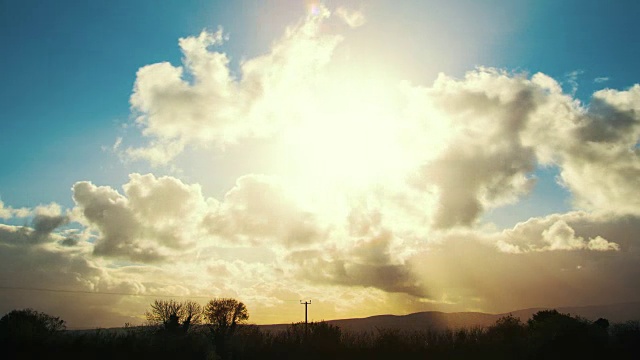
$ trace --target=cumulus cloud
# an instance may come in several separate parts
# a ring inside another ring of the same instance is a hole
[[[30,212],[28,208],[23,208],[15,209],[9,206],[5,206],[3,201],[1,199],[0,201],[0,219],[6,219],[6,220],[10,219],[14,217],[23,218],[29,216]]]
[[[136,121],[150,141],[147,146],[125,150],[130,157],[145,159],[154,164],[164,164],[182,152],[187,144],[208,147],[214,144],[220,147],[244,137],[271,135],[284,123],[295,121],[298,115],[292,107],[305,92],[316,71],[328,62],[335,47],[341,40],[341,36],[320,34],[320,24],[329,14],[323,13],[318,16],[311,16],[299,25],[288,28],[285,36],[274,44],[269,53],[246,60],[240,64],[239,78],[230,72],[228,55],[208,49],[222,43],[224,39],[222,28],[214,33],[203,31],[199,36],[180,39],[179,44],[184,56],[184,67],[177,67],[165,62],[145,66],[138,71],[131,101],[132,110],[138,115]],[[184,78],[188,75],[194,80],[189,81]]]
[[[395,292],[422,294],[423,290],[404,262],[411,250],[406,248],[405,240],[386,228],[389,222],[381,220],[386,214],[373,208],[358,206],[351,208],[349,217],[341,223],[328,224],[296,203],[275,179],[266,176],[248,175],[240,178],[235,186],[227,193],[222,201],[204,197],[198,185],[187,185],[174,178],[132,174],[122,194],[109,187],[99,187],[87,182],[76,183],[73,188],[76,205],[74,218],[96,232],[93,250],[94,255],[146,263],[182,263],[185,256],[230,261],[241,258],[246,251],[272,252],[270,256],[262,257],[250,256],[244,258],[252,262],[278,264],[293,278],[303,278],[314,284],[370,287]],[[310,275],[308,269],[314,269]]]
[[[640,86],[635,86],[626,91],[604,90],[595,93],[590,104],[585,107],[571,96],[564,93],[557,82],[544,74],[537,74],[531,77],[490,69],[478,69],[468,73],[462,81],[442,76],[423,94],[422,101],[433,105],[441,113],[440,121],[447,122],[452,130],[448,143],[440,153],[422,166],[414,182],[426,189],[434,186],[440,198],[439,211],[434,219],[434,226],[443,228],[472,224],[485,209],[513,202],[530,191],[535,184],[532,174],[538,163],[559,166],[562,184],[570,190],[578,207],[586,210],[605,211],[621,214],[637,214],[640,208],[638,197],[633,195],[638,185],[640,161],[637,145],[640,138],[638,110]]]
[[[613,221],[613,218],[600,217],[583,212],[574,212],[565,214],[556,214],[541,218],[533,218],[518,224],[512,229],[504,231],[502,235],[504,238],[498,241],[498,247],[505,251],[518,253],[532,251],[575,250],[585,249],[597,251],[619,251],[621,246],[617,243],[608,241],[599,234],[590,233],[588,238],[576,235],[576,228],[585,227],[584,223],[600,223]],[[620,237],[619,233],[612,237],[618,241],[628,242]]]
[[[69,222],[69,217],[65,214],[62,213],[62,208],[57,204],[53,203],[47,206],[39,206],[35,208],[33,218],[31,222],[35,238],[40,240],[49,238],[53,231]]]
[[[188,185],[173,177],[156,177],[152,175],[131,174],[122,194],[110,187],[101,187],[88,182],[77,182],[73,188],[73,197],[77,206],[74,210],[76,220],[96,231],[95,255],[123,258],[143,262],[161,261],[202,246],[230,246],[235,247],[268,245],[288,248],[311,243],[322,238],[323,227],[315,221],[314,214],[303,210],[283,190],[278,183],[268,177],[249,175],[240,178],[236,186],[227,193],[222,201],[204,197],[199,185]]]
[[[272,178],[256,175],[247,175],[238,179],[236,186],[229,191],[220,205],[207,214],[203,220],[203,224],[210,234],[220,237],[236,245],[247,244],[266,244],[271,245],[280,244],[286,247],[292,247],[311,243],[323,237],[321,225],[317,222],[313,213],[302,209],[291,197],[280,184]]]
[[[426,189],[435,187],[439,196],[438,211],[432,221],[437,228],[447,228],[458,225],[472,225],[485,209],[513,202],[531,190],[536,181],[531,175],[536,166],[535,148],[523,140],[523,134],[528,128],[531,117],[545,91],[530,80],[491,69],[481,69],[468,73],[462,81],[441,75],[430,89],[425,92],[422,101],[430,103],[440,112],[439,121],[447,122],[452,130],[447,145],[433,160],[422,165],[417,177],[413,180],[415,184]]]
[[[512,229],[504,230],[497,242],[499,248],[509,252],[545,251],[550,250],[554,240],[553,235],[560,235],[560,239],[564,239],[560,244],[574,243],[571,249],[582,249],[606,251],[626,251],[637,246],[632,235],[640,225],[640,219],[634,215],[621,216],[616,214],[606,213],[592,213],[581,211],[575,211],[562,214],[554,214],[543,217],[533,218],[518,224]]]
[[[76,183],[73,188],[76,205],[75,219],[96,232],[93,253],[98,256],[126,259],[143,263],[181,262],[184,254],[188,253],[203,259],[214,258],[231,260],[243,256],[244,248],[254,248],[250,251],[273,251],[272,256],[264,258],[246,257],[259,261],[281,261],[291,276],[305,277],[310,262],[314,262],[317,276],[309,277],[307,281],[324,284],[372,287],[389,291],[418,294],[421,290],[403,262],[407,254],[403,241],[389,231],[373,209],[353,208],[343,226],[323,222],[313,213],[305,210],[291,198],[275,179],[263,176],[249,175],[240,178],[235,186],[227,193],[222,201],[204,197],[198,185],[187,185],[174,178],[132,174],[122,194],[109,187],[99,187],[87,182]],[[320,257],[306,258],[304,254],[321,253]]]
[[[559,162],[562,180],[574,195],[576,204],[584,209],[614,212],[621,214],[640,214],[640,200],[635,194],[640,182],[640,153],[637,146],[640,136],[640,85],[636,85],[627,91],[605,90],[596,92],[589,107],[582,113],[575,116],[577,124],[563,141],[558,139]]]
[[[166,259],[171,255],[185,250],[192,246],[198,237],[196,224],[207,205],[198,185],[187,186],[175,178],[167,177],[157,178],[151,174],[145,175],[131,174],[129,183],[123,185],[124,195],[109,187],[97,186],[89,182],[78,182],[73,187],[73,197],[76,204],[76,219],[98,232],[94,250],[95,255],[126,258],[136,261],[151,262]]]
[[[376,236],[357,239],[350,239],[349,243],[342,246],[328,246],[313,250],[293,251],[287,255],[286,261],[292,263],[296,268],[296,274],[301,279],[312,283],[338,285],[357,287],[373,288],[393,293],[404,293],[419,297],[426,296],[425,289],[413,272],[404,262],[393,261],[393,233],[385,232]]]
[[[565,93],[558,81],[544,74],[527,75],[487,68],[477,68],[458,80],[441,74],[431,87],[409,85],[382,89],[390,104],[386,110],[400,131],[386,133],[402,142],[400,155],[414,162],[403,169],[410,169],[409,184],[439,199],[431,224],[440,229],[474,225],[487,209],[513,203],[530,193],[535,184],[534,170],[541,164],[559,167],[561,183],[573,193],[576,207],[588,210],[602,209],[620,213],[636,213],[640,207],[631,192],[638,187],[638,86],[625,91],[605,90],[595,93],[587,107],[575,99],[573,92]],[[184,55],[183,68],[164,63],[147,65],[138,71],[131,103],[142,133],[149,141],[145,146],[126,150],[131,157],[147,159],[154,165],[167,163],[189,146],[220,147],[254,137],[273,136],[307,119],[323,121],[347,110],[348,117],[359,117],[357,110],[343,108],[345,102],[329,102],[324,94],[342,90],[325,85],[340,83],[330,75],[337,60],[332,56],[342,37],[320,31],[329,14],[325,11],[289,28],[284,36],[273,44],[269,52],[242,62],[237,78],[230,72],[227,55],[211,49],[227,41],[221,29],[214,33],[204,31],[198,36],[180,39],[180,47]],[[347,132],[339,136],[354,139],[352,148],[362,147],[355,139],[362,134],[361,123],[355,122],[352,130],[347,123],[331,132]],[[356,13],[340,8],[334,13],[345,19],[361,19]],[[580,70],[567,74],[567,81],[575,87]],[[353,155],[345,150],[343,155],[333,155],[331,159],[348,158]],[[325,154],[317,149],[297,149],[310,154]],[[365,155],[358,153],[353,156],[356,162]],[[356,96],[357,90],[344,96]],[[364,110],[361,116],[372,116]]]
[[[66,214],[62,214],[61,208],[58,204],[52,203],[52,204],[39,206],[34,209],[20,209],[19,212],[24,212],[26,216],[32,215],[29,226],[15,226],[0,224],[0,242],[17,246],[23,246],[58,241],[64,241],[64,237],[53,231],[68,223],[69,219]],[[8,212],[12,213],[16,210],[9,208]],[[8,218],[14,215],[10,214]]]
[[[13,215],[12,212],[13,212],[11,208],[7,208],[5,207],[3,202],[0,200],[0,218],[5,219],[9,219],[14,216]]]
[[[504,311],[525,306],[603,303],[632,298],[638,295],[634,280],[640,274],[636,265],[640,257],[635,235],[640,229],[639,217],[576,212],[532,219],[502,232],[483,232],[476,229],[422,233],[406,231],[413,223],[396,222],[387,205],[409,214],[415,208],[395,206],[380,196],[353,202],[341,221],[330,226],[295,204],[273,178],[253,175],[242,177],[221,201],[204,197],[199,186],[186,184],[174,178],[132,174],[122,194],[111,188],[80,181],[73,187],[76,206],[70,219],[84,223],[89,234],[82,233],[72,247],[64,243],[72,233],[57,226],[58,221],[33,222],[30,227],[0,226],[0,246],[4,249],[3,274],[12,278],[7,284],[27,284],[31,286],[127,294],[184,296],[210,294],[238,297],[267,313],[286,308],[285,300],[291,297],[325,296],[326,314],[346,315],[362,304],[345,305],[360,297],[371,299],[370,309],[385,309],[384,303],[396,299],[417,312],[426,303],[452,310],[481,309],[485,311]],[[114,295],[113,299],[101,303],[91,319],[107,316],[116,306],[125,315],[113,319],[137,323],[146,306],[145,299]],[[39,209],[40,217],[47,213],[52,217],[64,213],[53,206]],[[14,297],[10,304],[40,304],[37,300]],[[301,226],[310,237],[289,236]],[[134,261],[137,265],[117,266],[119,258]],[[263,257],[241,255],[257,251],[272,253]],[[81,322],[68,308],[59,307],[62,312]],[[37,232],[49,234],[48,241],[39,241]],[[288,294],[291,288],[300,289],[297,294]],[[90,298],[81,302],[96,306]],[[200,234],[191,239],[184,234]],[[179,227],[181,237],[173,231]]]

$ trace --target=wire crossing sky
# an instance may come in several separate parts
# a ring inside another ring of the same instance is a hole
[[[45,292],[0,290],[0,312],[29,306],[66,319],[72,327],[118,326],[141,323],[150,297],[172,294],[176,297],[234,297],[244,302],[256,323],[296,322],[299,314],[290,311],[290,299],[314,299],[313,320],[429,310],[507,312],[518,308],[590,305],[640,300],[639,276],[640,184],[640,31],[636,25],[640,7],[636,1],[351,1],[276,0],[254,1],[115,1],[101,3],[0,1],[0,39],[4,45],[0,63],[0,155],[0,289],[52,289]],[[69,294],[112,294],[107,297],[80,296],[69,302]]]

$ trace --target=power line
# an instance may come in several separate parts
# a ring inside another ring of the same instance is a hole
[[[211,294],[208,296],[200,295],[174,295],[152,294],[139,294],[119,292],[87,291],[89,290],[71,290],[57,289],[33,287],[23,287],[1,286],[0,284],[0,290],[8,290],[31,291],[45,292],[64,293],[75,293],[97,295],[108,295],[125,296],[148,297],[160,297],[183,298],[212,298]],[[296,299],[277,299],[284,302],[295,302],[300,301]],[[311,301],[309,299],[309,304]]]
[[[154,297],[162,297],[185,298],[211,298],[211,296],[185,295],[174,295],[152,294],[138,294],[118,292],[86,291],[88,290],[73,290],[53,289],[47,288],[25,287],[20,287],[0,286],[0,290],[10,290],[33,291],[45,292],[64,293],[76,293],[87,294],[106,295],[129,296]]]

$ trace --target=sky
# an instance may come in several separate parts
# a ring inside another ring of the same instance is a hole
[[[53,2],[1,0],[0,5],[0,242],[0,313],[27,306],[66,319],[70,328],[110,327],[144,323],[144,312],[155,298],[193,299],[202,303],[214,297],[232,297],[246,303],[253,324],[299,322],[305,314],[299,300],[311,300],[309,319],[317,320],[434,310],[502,313],[522,308],[590,305],[640,301],[640,195],[640,66],[639,2],[633,1],[403,1],[361,0],[165,1]]]

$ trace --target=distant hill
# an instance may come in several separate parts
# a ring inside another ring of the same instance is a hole
[[[557,307],[555,309],[562,313],[568,313],[574,316],[578,316],[586,318],[593,321],[599,318],[606,318],[612,323],[616,323],[625,322],[629,320],[640,320],[640,302],[631,302],[629,303],[623,303],[607,305],[599,305],[575,307]],[[535,313],[541,310],[550,309],[552,308],[532,308],[511,312],[515,317],[520,317],[523,321],[530,318]]]
[[[547,309],[555,309],[562,313],[568,313],[572,315],[586,318],[593,321],[599,318],[606,318],[612,323],[624,322],[630,320],[640,320],[640,302],[576,307],[538,308],[523,309],[501,314],[491,314],[476,312],[463,312],[447,313],[436,311],[421,312],[404,315],[380,315],[363,318],[328,320],[327,322],[348,331],[370,331],[379,328],[406,330],[440,330],[490,326],[501,317],[511,314],[525,322],[536,312]],[[290,324],[274,324],[272,325],[259,325],[261,329],[269,331],[278,331],[286,328]]]

